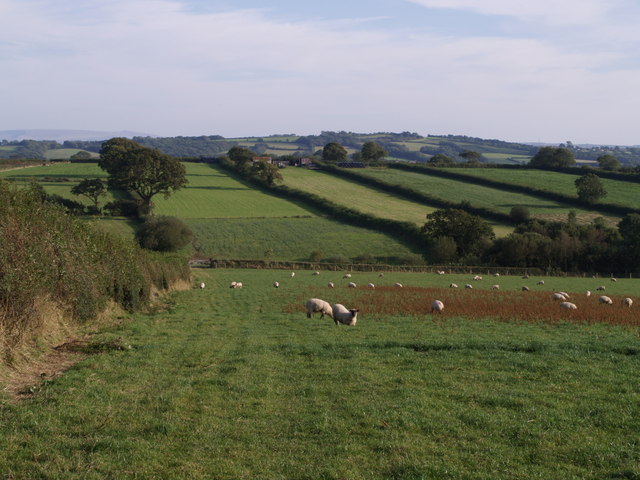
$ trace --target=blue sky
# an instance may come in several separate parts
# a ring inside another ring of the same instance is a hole
[[[510,0],[326,0],[322,2],[233,0],[0,0],[0,130],[35,129],[129,130],[163,136],[220,134],[227,137],[283,133],[314,134],[326,129],[361,132],[408,131],[423,134],[458,134],[517,141],[640,144],[638,127],[640,112],[640,1],[634,0],[539,0],[535,2]]]

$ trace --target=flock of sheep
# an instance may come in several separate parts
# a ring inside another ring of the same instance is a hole
[[[332,305],[328,302],[318,298],[311,298],[306,301],[305,306],[307,317],[311,318],[315,313],[320,313],[320,319],[327,315],[333,319],[336,325],[342,324],[352,326],[356,325],[359,310],[354,308],[349,309],[338,303]],[[577,306],[569,301],[570,295],[562,290],[551,294],[552,301],[559,301],[559,308],[571,310],[576,310]],[[442,313],[444,309],[444,303],[437,299],[432,301],[431,313]],[[613,305],[613,301],[609,296],[601,295],[598,299],[599,304]],[[631,298],[627,297],[622,300],[622,304],[626,307],[631,307],[634,302]],[[228,287],[232,288],[243,288],[242,282],[232,281]],[[347,288],[357,288],[356,282],[348,281]],[[483,277],[475,274],[473,281],[482,281]],[[345,273],[342,278],[348,280],[353,276],[349,273]],[[490,289],[500,290],[499,284],[493,284]],[[274,281],[273,288],[280,288],[280,282]],[[335,288],[334,282],[328,282],[326,287]],[[374,283],[368,283],[366,288],[375,289]],[[599,286],[596,291],[605,291],[606,286]],[[450,283],[449,288],[458,288],[458,284]],[[468,289],[472,289],[473,285],[468,283],[463,286]],[[530,291],[529,287],[522,286],[521,291]],[[536,285],[544,285],[544,280],[539,280]],[[394,283],[395,287],[403,287],[402,283]],[[205,288],[205,282],[199,284],[201,289]],[[591,291],[587,290],[584,295],[591,296]],[[312,275],[320,275],[320,271],[314,271]],[[445,271],[436,271],[440,275],[444,275]],[[295,272],[291,272],[290,277],[295,277]],[[528,279],[529,275],[524,275],[522,279]],[[378,277],[384,277],[384,273],[380,273]],[[611,281],[617,282],[612,276]],[[494,277],[500,277],[497,272]]]

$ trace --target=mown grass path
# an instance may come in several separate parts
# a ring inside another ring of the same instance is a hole
[[[462,478],[531,479],[635,478],[640,472],[640,387],[637,374],[640,360],[637,328],[470,320],[445,315],[378,315],[364,304],[356,327],[336,327],[329,319],[306,319],[301,303],[311,295],[352,305],[354,290],[345,288],[340,272],[322,272],[319,277],[301,271],[292,279],[286,271],[200,270],[197,275],[208,287],[174,294],[166,311],[124,319],[122,324],[96,336],[94,342],[119,339],[133,348],[91,356],[61,377],[38,388],[32,399],[0,405],[0,470],[3,478],[84,479],[177,479]],[[426,275],[389,273],[377,283],[391,286],[394,281],[424,285],[451,280]],[[353,274],[359,284],[378,277],[374,274]],[[228,289],[230,280],[243,281],[244,289]],[[336,280],[337,289],[326,289],[327,280]],[[636,288],[620,281],[617,289]],[[283,284],[276,291],[271,284],[277,279]]]

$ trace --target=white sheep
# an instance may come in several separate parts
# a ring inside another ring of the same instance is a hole
[[[559,291],[558,293],[559,293],[568,299],[570,298],[570,295],[567,293],[563,291]]]
[[[237,282],[233,281],[230,284],[229,288],[236,288]]]
[[[305,305],[307,314],[307,318],[311,318],[314,313],[320,312],[320,318],[324,318],[325,314],[332,318],[333,318],[333,309],[329,303],[323,300],[316,298],[312,298],[307,301]]]
[[[470,284],[465,284],[465,288],[468,289],[473,289],[473,286]]]
[[[444,275],[445,273],[445,271],[439,270],[437,272],[438,275]]]
[[[560,307],[566,309],[576,310],[577,308],[577,306],[573,303],[565,301],[559,304]]]
[[[610,280],[612,282],[617,282],[617,279],[613,277],[611,277]]]
[[[349,287],[347,288],[355,288],[357,287],[356,283],[352,282],[349,282],[347,286]]]
[[[585,293],[585,294],[587,297],[591,296],[591,291],[587,290]]]
[[[384,277],[384,275],[385,274],[381,273],[377,276],[380,278]]]
[[[498,272],[494,273],[495,278],[496,277],[499,277],[500,275],[500,273],[496,273]]]
[[[315,271],[312,275],[316,276],[321,274],[320,273],[319,271]]]
[[[521,289],[523,291],[530,291],[529,287],[525,286],[522,286]]]
[[[452,288],[458,288],[458,285],[455,283],[451,283],[449,287]]]
[[[611,298],[607,296],[600,296],[598,300],[599,303],[611,305],[613,304],[613,302]]]
[[[563,302],[567,300],[567,299],[565,296],[558,292],[552,294],[552,300],[556,301],[557,300],[563,301]]]
[[[605,291],[606,289],[606,287],[604,286],[600,286],[595,290],[600,291]]]
[[[334,288],[334,283],[332,282],[328,282],[327,286],[330,288]]]
[[[497,284],[494,285],[493,286],[492,284],[491,289],[495,290],[499,290],[500,288],[501,287]]]
[[[397,282],[393,285],[396,287],[398,287],[402,288],[403,286],[401,283]]]
[[[334,304],[332,308],[333,318],[336,325],[341,323],[346,325],[355,326],[357,321],[357,317],[358,309],[348,309],[341,304]]]
[[[442,301],[438,300],[434,300],[432,303],[431,309],[431,313],[441,313],[444,309],[444,305]]]
[[[482,276],[477,275],[473,277],[473,279],[474,281],[478,281],[483,279]]]
[[[537,285],[543,285],[545,284],[544,280],[539,280],[537,283]]]
[[[633,302],[633,300],[631,298],[627,297],[623,299],[623,305],[630,308],[632,306]]]
[[[520,278],[524,279],[528,279],[530,278],[528,274],[526,274]]]
[[[342,278],[345,279],[351,278],[353,276],[349,273],[345,274],[344,274]]]
[[[275,281],[273,284],[273,285],[275,288],[279,288],[279,282]]]
[[[375,285],[372,283],[368,283],[367,287],[370,288],[375,288]]]
[[[295,277],[295,272],[291,272],[291,275],[290,275],[292,278]]]
[[[201,282],[199,286],[201,288],[199,289],[204,289],[205,287],[205,283],[203,282]]]
[[[243,286],[242,282],[236,282],[235,286],[233,287],[236,288],[242,288]]]

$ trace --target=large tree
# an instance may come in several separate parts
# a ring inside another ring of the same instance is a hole
[[[346,161],[347,157],[347,152],[345,148],[340,144],[335,142],[330,142],[323,147],[322,154],[322,160],[328,162],[334,163]]]
[[[238,146],[234,146],[227,151],[227,155],[231,161],[235,164],[238,169],[242,170],[246,169],[251,162],[253,157],[256,156],[255,152],[245,147]]]
[[[555,147],[547,146],[540,149],[529,162],[529,166],[534,167],[567,167],[574,166],[576,162],[575,157],[572,151],[563,147]]]
[[[364,163],[378,161],[388,155],[388,152],[381,146],[378,143],[371,141],[364,143],[361,149],[361,158]]]
[[[439,209],[427,215],[427,221],[421,231],[432,241],[439,237],[449,237],[454,240],[458,250],[458,254],[462,257],[472,254],[480,254],[491,242],[495,237],[492,227],[484,220],[463,210],[457,209]]]
[[[265,182],[270,186],[274,186],[276,182],[281,182],[283,178],[279,170],[278,166],[272,163],[265,160],[259,160],[252,164],[250,171],[251,175]]]
[[[592,173],[588,173],[575,180],[575,183],[579,199],[588,203],[594,203],[607,194],[602,182],[598,176]]]
[[[142,212],[147,213],[152,210],[152,197],[161,192],[166,197],[185,186],[187,182],[185,167],[176,159],[157,150],[142,146],[133,140],[117,137],[104,142],[100,151],[100,158],[98,166],[109,173],[109,188],[129,191],[137,195],[139,204]]]
[[[611,154],[603,154],[597,158],[600,167],[604,170],[614,171],[619,169],[621,165],[619,160],[615,156]]]

